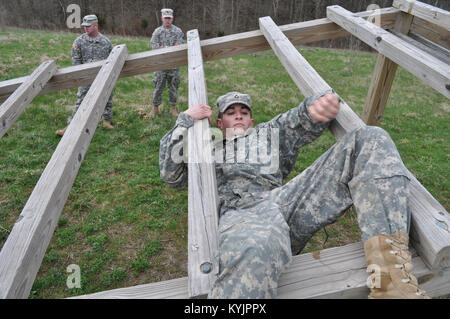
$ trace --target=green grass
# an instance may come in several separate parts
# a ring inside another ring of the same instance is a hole
[[[160,139],[175,123],[168,111],[167,91],[164,93],[162,114],[151,121],[148,116],[151,108],[152,74],[144,74],[135,77],[119,79],[115,88],[113,124],[117,127],[111,132],[99,126],[93,138],[61,216],[32,289],[30,298],[59,298],[187,276],[187,191],[170,189],[160,180],[158,156]],[[409,73],[399,68],[381,124],[393,138],[406,165],[439,202],[448,208],[450,183],[448,164],[449,160],[450,108],[447,99],[422,83]],[[76,88],[36,97],[0,142],[0,247],[2,246],[60,140],[55,134],[56,129],[63,128],[76,100]],[[213,106],[217,97],[233,89],[252,95],[255,122],[266,121],[298,104],[304,98],[272,52],[267,51],[205,63],[209,102]],[[70,48],[77,34],[15,29],[6,29],[0,40],[0,81],[30,74],[44,59],[55,59],[59,68],[71,65]],[[336,90],[357,113],[361,113],[376,58],[374,54],[341,50],[301,47],[300,51],[325,80]],[[336,223],[317,233],[307,245],[305,252],[359,241],[360,233],[357,225],[355,213],[352,209]],[[332,135],[327,131],[320,139],[302,149],[290,178],[301,172],[334,143]],[[111,36],[113,44],[126,43],[130,54],[148,50],[148,39]],[[66,267],[71,264],[78,264],[81,270],[81,288],[68,289]],[[187,67],[181,67],[182,81],[179,91],[179,111],[187,109]]]

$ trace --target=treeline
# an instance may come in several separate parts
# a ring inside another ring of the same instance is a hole
[[[258,29],[258,17],[271,16],[276,23],[280,25],[326,17],[326,6],[337,4],[353,12],[365,11],[369,5],[375,4],[382,8],[392,6],[392,0],[182,0],[44,0],[0,0],[0,26],[12,26],[26,28],[70,31],[80,33],[80,28],[68,28],[68,20],[73,20],[73,11],[68,9],[70,5],[78,5],[81,17],[87,14],[95,13],[99,18],[101,32],[112,34],[150,37],[154,29],[160,25],[160,8],[172,8],[175,13],[174,23],[185,31],[192,29],[198,29],[201,37],[204,39]],[[421,1],[448,10],[450,9],[450,0],[423,0]],[[341,47],[350,45],[354,46],[356,42],[347,40],[333,40],[333,46]]]

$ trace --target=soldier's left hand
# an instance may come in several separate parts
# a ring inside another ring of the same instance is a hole
[[[309,113],[314,122],[327,122],[335,118],[339,112],[340,106],[339,102],[339,98],[334,94],[327,94],[314,101],[308,108]]]
[[[205,118],[209,118],[208,119],[210,126],[212,122],[212,114],[211,107],[207,105],[203,104],[199,104],[187,109],[184,113],[185,113],[191,116],[196,120],[201,120]]]

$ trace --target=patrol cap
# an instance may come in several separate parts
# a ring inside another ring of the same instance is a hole
[[[173,18],[173,10],[168,8],[165,8],[161,10],[162,17],[164,18],[169,17],[169,18]]]
[[[251,106],[251,99],[249,95],[248,94],[244,94],[237,92],[230,92],[226,94],[221,96],[217,99],[217,107],[219,108],[219,112],[222,113],[226,111],[228,107],[229,107],[234,104],[240,104],[244,105],[250,109],[250,111],[252,111]]]
[[[83,21],[81,25],[82,26],[90,26],[95,23],[98,23],[98,19],[96,15],[92,14],[93,15],[87,15],[83,17]]]

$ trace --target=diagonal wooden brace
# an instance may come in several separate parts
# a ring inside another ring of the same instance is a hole
[[[9,97],[0,107],[0,139],[14,123],[24,111],[28,105],[33,99],[43,88],[51,77],[56,73],[57,69],[55,62],[52,59],[44,62],[37,68],[33,72]]]
[[[120,45],[114,47],[95,79],[68,128],[57,147],[28,200],[6,241],[0,253],[0,298],[27,298],[43,259],[46,250],[87,150],[102,114],[105,105],[112,91],[127,56],[127,49],[125,45]]]

